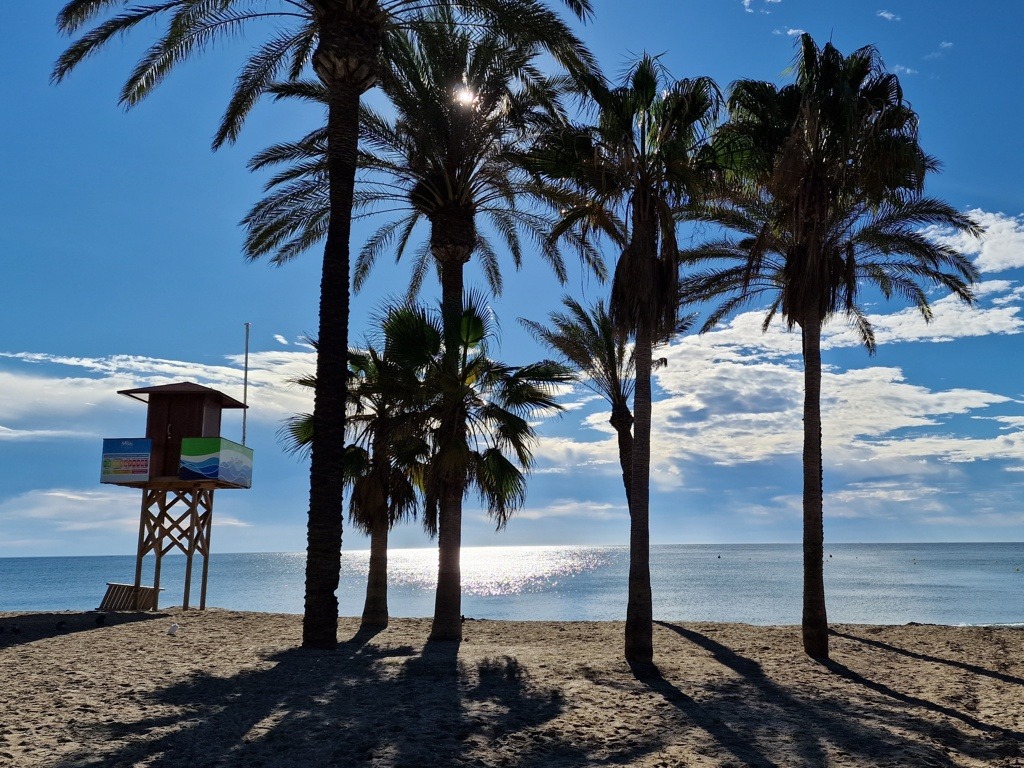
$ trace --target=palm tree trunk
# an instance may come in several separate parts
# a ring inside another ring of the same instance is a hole
[[[463,309],[464,278],[463,271],[464,261],[440,261],[441,300],[442,320],[445,337],[445,358],[450,370],[454,370],[457,366],[460,335],[460,322]]]
[[[821,381],[821,355],[820,351],[821,321],[816,310],[808,313],[807,318],[802,325],[805,393],[803,417],[804,427],[803,468],[803,541],[804,575],[802,628],[804,650],[811,658],[828,659],[828,633],[823,572],[823,494],[822,439],[820,403]]]
[[[324,255],[320,293],[317,364],[311,453],[310,490],[302,647],[333,649],[337,642],[338,608],[336,593],[339,580],[342,532],[344,439],[349,307],[349,245],[357,153],[360,89],[343,82],[329,83],[328,131],[328,159],[330,202],[330,217]]]
[[[630,564],[628,582],[628,597],[625,632],[625,657],[629,663],[650,664],[653,660],[653,613],[649,558],[649,496],[650,448],[652,397],[651,393],[652,339],[649,331],[637,330],[635,349],[634,429],[630,489]]]
[[[433,641],[462,641],[460,552],[461,548],[461,525],[463,494],[462,487],[452,484],[445,491],[441,506],[438,534],[439,548],[439,566],[434,615],[429,639]]]
[[[389,528],[386,509],[382,508],[380,518],[375,521],[371,530],[369,567],[365,600],[361,621],[361,628],[384,628],[388,626],[389,616],[387,597],[388,593],[387,573]]]
[[[441,501],[438,528],[439,565],[433,622],[430,636],[430,640],[462,640],[461,612],[461,573],[460,569],[461,525],[464,482],[448,480]],[[442,319],[445,337],[445,354],[443,363],[446,377],[456,380],[459,376],[460,326],[463,307],[463,268],[465,261],[460,258],[439,259],[442,296]],[[448,452],[452,444],[459,443],[466,424],[440,424],[442,436],[439,450]],[[460,387],[454,387],[442,397],[457,398],[461,397]],[[449,403],[442,403],[442,413],[453,414],[457,410]]]
[[[623,402],[613,406],[610,423],[616,431],[619,460],[627,502],[627,506],[631,506],[632,486],[633,437],[632,430],[634,418],[628,407]]]

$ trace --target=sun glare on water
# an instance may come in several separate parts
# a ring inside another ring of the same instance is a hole
[[[560,547],[518,547],[485,547],[463,548],[461,552],[461,578],[463,593],[468,595],[487,596],[508,595],[534,591],[556,585],[562,579],[599,567],[605,560],[594,548]],[[421,589],[435,589],[437,577],[437,551],[433,549],[402,549],[389,552],[389,579],[392,584]]]

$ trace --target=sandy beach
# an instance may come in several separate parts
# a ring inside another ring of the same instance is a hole
[[[427,644],[428,619],[400,619],[378,634],[358,636],[356,620],[343,620],[336,652],[300,651],[301,616],[171,609],[159,612],[109,614],[99,627],[96,613],[0,614],[0,765],[20,768],[98,766],[261,766],[287,768],[326,766],[969,766],[1024,766],[1024,628],[835,625],[832,662],[824,666],[802,656],[798,628],[700,623],[659,623],[655,630],[657,672],[637,678],[623,660],[621,623],[466,621],[463,643]]]

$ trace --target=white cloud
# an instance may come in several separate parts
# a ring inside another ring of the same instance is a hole
[[[751,6],[752,6],[753,0],[741,0],[744,8],[747,13],[752,13],[754,12]]]
[[[943,41],[939,44],[938,49],[929,53],[922,58],[926,60],[932,60],[944,58],[946,54],[953,46],[953,42]]]
[[[895,14],[887,10],[879,10],[876,15],[888,21],[899,21],[902,19]]]
[[[66,430],[32,429],[13,429],[0,425],[0,442],[7,441],[25,441],[46,440],[60,438],[77,438],[94,437],[93,433],[84,431]]]
[[[785,33],[789,36],[798,36],[804,34],[805,30],[798,28],[788,28]]]
[[[90,434],[79,427],[81,420],[128,408],[130,403],[116,392],[125,389],[166,384],[186,380],[212,387],[240,400],[243,396],[243,355],[226,357],[227,365],[213,365],[138,356],[116,355],[95,358],[63,356],[32,352],[0,352],[0,356],[18,364],[18,370],[0,370],[0,387],[6,396],[0,400],[0,420],[11,433],[5,434],[0,427],[0,440],[13,438]],[[250,354],[248,401],[250,407],[249,418],[277,422],[284,416],[310,410],[312,398],[310,391],[291,382],[315,369],[315,356],[310,351],[258,351]],[[64,369],[77,369],[90,375],[60,375]],[[57,424],[76,422],[75,430],[55,428]],[[32,428],[26,431],[18,422],[33,421]],[[39,420],[45,420],[46,428],[40,428]]]
[[[657,425],[652,452],[655,463],[679,464],[704,461],[724,465],[771,460],[780,456],[799,454],[802,444],[801,420],[803,381],[798,357],[785,362],[766,361],[753,351],[743,360],[711,363],[713,356],[686,337],[667,350],[670,366],[656,375],[665,395],[656,401],[654,418]],[[898,368],[876,366],[845,371],[825,369],[822,382],[823,438],[834,461],[861,462],[884,454],[891,461],[906,444],[909,456],[937,456],[950,461],[966,460],[967,456],[1009,458],[1024,461],[1024,452],[1012,436],[965,442],[957,436],[887,438],[898,431],[940,427],[949,417],[976,413],[1011,400],[1003,395],[968,389],[935,390],[907,382]]]
[[[919,73],[919,70],[914,69],[898,64],[893,67],[893,72],[897,74],[910,75],[915,75]]]
[[[670,364],[655,375],[660,389],[654,402],[652,445],[652,481],[662,490],[689,485],[682,475],[705,464],[725,466],[790,458],[798,461],[802,446],[801,426],[803,382],[799,332],[787,332],[779,321],[762,334],[763,313],[746,311],[708,334],[686,336],[659,352]],[[1010,469],[1024,464],[1024,422],[990,412],[1011,402],[1008,395],[971,388],[938,388],[909,380],[899,367],[878,366],[841,370],[826,366],[823,375],[823,429],[828,465],[854,478],[870,471],[888,476],[910,473],[917,478],[949,472],[952,465],[981,460],[1000,460]],[[1012,280],[987,280],[976,285],[977,305],[971,308],[949,294],[933,300],[933,320],[928,323],[912,307],[870,314],[878,345],[928,341],[939,343],[967,337],[1020,334],[1024,321],[1020,316],[1019,287]],[[604,434],[603,440],[543,438],[538,454],[550,467],[568,475],[601,467],[608,476],[618,474],[616,441],[602,409],[591,412],[581,423],[591,434]],[[841,317],[826,326],[822,346],[825,351],[861,345],[861,341]],[[967,436],[950,423],[960,418],[992,419],[992,435]],[[1013,227],[990,227],[989,247],[1013,233]]]
[[[122,489],[89,490],[57,488],[53,489],[39,489],[26,492],[0,503],[0,520],[3,524],[0,528],[16,527],[26,522],[41,523],[57,532],[104,530],[115,532],[138,531],[140,499],[138,493]]]
[[[1000,300],[1004,297],[985,281],[975,286],[979,301],[976,306],[969,306],[954,296],[946,296],[931,302],[932,317],[928,322],[916,308],[904,308],[889,314],[868,314],[873,327],[877,344],[916,342],[945,342],[960,338],[1019,334],[1024,328],[1024,320],[1020,316],[1020,306]],[[861,342],[856,332],[846,324],[844,318],[836,318],[824,329],[822,349],[859,346]],[[981,300],[987,297],[992,306],[983,306]]]
[[[274,334],[273,337],[275,341],[284,346],[288,346],[290,343],[285,337],[279,334]]]
[[[618,504],[602,503],[572,499],[557,499],[542,507],[529,507],[516,513],[516,519],[539,520],[551,518],[579,518],[602,521],[629,519],[628,509],[624,503]]]
[[[140,491],[106,486],[98,489],[56,488],[34,489],[0,502],[0,557],[66,550],[68,540],[74,540],[82,553],[106,553],[113,551],[135,551],[140,519]],[[237,530],[250,528],[249,524],[235,517],[215,514],[214,524],[218,529],[229,528]]]
[[[978,209],[973,209],[967,212],[980,226],[985,232],[980,239],[968,235],[937,227],[931,227],[925,230],[925,234],[937,242],[950,246],[974,258],[975,265],[982,273],[997,272],[1014,268],[1024,267],[1024,215],[1013,216],[998,212],[988,212]]]

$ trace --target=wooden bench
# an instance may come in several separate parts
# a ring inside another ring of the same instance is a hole
[[[97,610],[106,611],[156,610],[158,594],[161,591],[149,586],[138,586],[138,595],[136,600],[136,589],[134,584],[108,583],[106,592]]]

